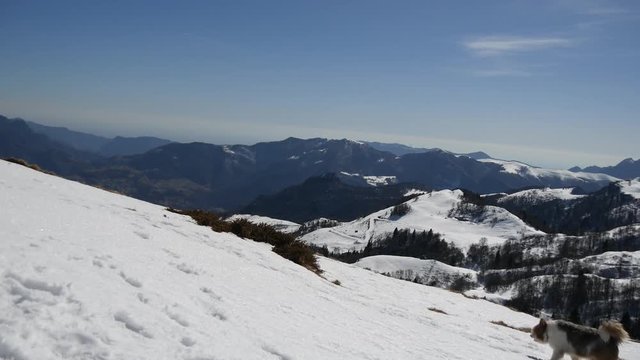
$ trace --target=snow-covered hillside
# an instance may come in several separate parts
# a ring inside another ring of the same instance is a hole
[[[518,218],[502,208],[490,206],[485,207],[481,218],[468,220],[451,217],[450,212],[462,202],[463,193],[459,190],[441,190],[422,195],[406,202],[409,207],[408,214],[401,216],[392,216],[392,207],[381,210],[363,218],[331,228],[319,229],[303,236],[302,240],[318,246],[327,246],[329,250],[341,252],[346,251],[363,249],[370,240],[375,241],[389,235],[396,229],[410,229],[418,231],[428,231],[432,228],[434,232],[443,234],[445,239],[454,243],[457,247],[465,248],[473,243],[477,243],[482,237],[486,238],[489,244],[499,244],[511,237],[542,233],[527,225]]]
[[[237,214],[229,217],[226,221],[232,221],[241,219],[246,220],[252,223],[257,224],[266,224],[271,226],[277,230],[284,233],[294,233],[300,229],[301,225],[294,222],[279,219],[275,219],[268,217],[256,215],[241,214]]]
[[[265,244],[252,242],[195,225],[191,219],[165,211],[162,207],[89,187],[0,161],[0,334],[0,359],[35,359],[417,359],[506,359],[549,358],[550,348],[533,342],[528,334],[489,322],[498,320],[517,327],[531,326],[537,319],[488,302],[468,299],[456,293],[393,279],[327,259],[320,259],[324,278],[278,256]],[[630,360],[638,357],[640,346],[630,343],[622,347],[622,356]]]
[[[397,183],[397,177],[392,175],[388,176],[361,175],[357,173],[354,174],[342,171],[340,175],[350,178],[361,179],[365,183],[371,186],[381,186],[395,184]]]
[[[456,280],[463,279],[471,284],[477,282],[477,272],[469,269],[451,266],[435,260],[427,259],[419,259],[411,257],[384,255],[379,255],[362,258],[354,264],[359,267],[396,278],[444,288],[449,288]]]
[[[594,274],[610,278],[640,278],[640,251],[630,252],[611,251],[601,254],[587,257],[580,260],[584,267],[589,267]]]
[[[503,168],[502,172],[517,175],[534,182],[539,180],[549,185],[561,186],[562,183],[566,185],[570,183],[574,186],[579,186],[580,184],[597,183],[604,186],[611,182],[620,180],[607,174],[582,172],[574,172],[567,170],[539,168],[516,161],[501,160],[495,159],[480,159],[477,161],[488,163],[494,163],[499,165]]]
[[[549,188],[545,188],[541,189],[532,189],[521,191],[504,196],[498,199],[498,203],[509,201],[523,201],[532,204],[536,204],[556,200],[573,200],[586,196],[584,195],[577,195],[572,193],[573,188],[559,188],[555,189]]]

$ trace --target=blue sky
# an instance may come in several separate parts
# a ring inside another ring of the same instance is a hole
[[[50,1],[0,0],[0,114],[106,135],[154,135],[181,141],[204,141],[218,143],[248,143],[282,139],[289,136],[345,138],[394,142],[461,152],[483,150],[498,158],[516,159],[543,166],[558,167],[613,164],[627,157],[640,158],[640,2],[595,0],[514,1],[330,1]]]

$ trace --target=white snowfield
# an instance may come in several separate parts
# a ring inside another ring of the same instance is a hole
[[[479,159],[480,162],[493,163],[501,165],[503,169],[502,172],[518,175],[526,178],[537,179],[548,179],[546,180],[556,179],[566,181],[572,180],[578,182],[599,182],[605,185],[611,182],[620,180],[621,179],[604,174],[598,173],[578,172],[574,172],[567,170],[539,168],[516,161],[493,159],[486,158],[488,159]]]
[[[285,233],[294,233],[299,230],[301,226],[300,224],[286,220],[276,219],[268,217],[256,215],[242,214],[233,215],[226,219],[228,221],[232,221],[240,219],[246,220],[254,224],[265,224],[269,225],[273,227],[279,231]]]
[[[586,196],[584,195],[578,195],[572,194],[573,188],[547,188],[540,189],[531,189],[518,192],[507,195],[499,199],[498,202],[499,203],[516,199],[531,202],[529,203],[535,204],[547,202],[555,200],[573,200]]]
[[[386,176],[363,175],[356,173],[350,173],[342,171],[341,174],[347,176],[359,178],[363,179],[367,184],[374,187],[395,184],[397,183],[397,177],[393,175]]]
[[[472,300],[448,291],[392,279],[349,265],[321,258],[324,278],[274,254],[268,246],[198,226],[188,218],[168,212],[158,206],[69,181],[0,161],[0,352],[0,358],[19,360],[76,359],[186,359],[190,360],[241,359],[511,359],[550,358],[550,348],[533,342],[526,333],[490,323],[499,320],[513,326],[532,326],[537,319],[485,301]],[[640,346],[631,343],[622,347],[625,359],[638,359]],[[427,308],[441,309],[446,315]]]
[[[483,238],[487,239],[488,244],[499,244],[511,237],[519,237],[523,235],[544,234],[526,224],[516,216],[499,207],[485,206],[485,211],[482,218],[471,221],[457,219],[449,216],[449,211],[460,203],[463,193],[459,190],[441,190],[419,196],[406,202],[410,209],[406,215],[399,217],[391,215],[393,207],[384,209],[357,220],[330,228],[323,228],[304,235],[301,239],[309,243],[320,246],[326,245],[329,250],[340,252],[363,249],[369,240],[376,241],[393,233],[395,229],[410,229],[419,232],[432,230],[443,235],[445,239],[464,249]]]
[[[477,272],[469,269],[451,266],[435,260],[426,259],[419,259],[411,257],[384,255],[379,255],[362,258],[355,263],[356,266],[400,279],[412,281],[418,276],[423,284],[438,284],[439,287],[449,287],[458,278],[465,277],[474,282],[477,282]]]
[[[630,180],[624,180],[619,182],[618,185],[623,193],[630,195],[636,199],[640,199],[640,177]]]

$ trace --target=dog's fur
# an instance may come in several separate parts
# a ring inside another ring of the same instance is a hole
[[[623,342],[629,339],[629,335],[618,321],[606,321],[597,329],[574,324],[566,321],[558,320],[552,320],[548,321],[541,319],[539,323],[531,329],[531,337],[536,341],[542,343],[547,343],[553,348],[553,354],[550,360],[560,360],[565,354],[570,355],[572,360],[583,358],[591,360],[618,360],[618,345]]]

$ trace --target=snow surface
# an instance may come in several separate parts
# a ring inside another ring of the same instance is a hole
[[[640,199],[640,177],[632,180],[619,181],[618,186],[620,186],[622,192],[626,194],[630,195],[636,199]]]
[[[404,194],[405,197],[409,196],[418,195],[422,195],[428,193],[427,191],[416,189],[408,189]]]
[[[301,226],[300,224],[286,220],[276,219],[268,217],[256,215],[242,214],[233,215],[226,219],[228,221],[232,221],[240,219],[244,219],[254,224],[265,224],[269,225],[273,227],[277,230],[284,233],[294,233],[299,230]]]
[[[485,301],[471,300],[453,292],[393,279],[321,257],[324,278],[278,256],[268,246],[198,226],[190,218],[165,211],[163,207],[132,199],[0,161],[0,334],[0,358],[20,360],[29,359],[363,359],[508,359],[549,358],[551,348],[533,342],[528,334],[489,323],[501,320],[514,327],[535,325],[536,318]],[[638,359],[640,345],[631,343],[622,346],[622,357]]]
[[[640,251],[631,252],[621,251],[611,251],[577,260],[592,268],[593,273],[603,277],[614,278],[621,276],[631,278],[635,278],[640,277]]]
[[[553,178],[565,181],[569,180],[584,181],[594,181],[607,183],[609,182],[618,181],[619,179],[608,175],[599,173],[573,172],[568,170],[548,169],[531,166],[520,162],[494,159],[490,158],[478,159],[477,161],[489,163],[493,163],[501,165],[503,169],[501,172],[513,174],[525,177],[540,179],[543,178]]]
[[[397,183],[397,179],[396,176],[363,176],[363,178],[369,185],[374,186],[381,186],[393,184]]]
[[[423,284],[438,284],[438,286],[447,288],[458,278],[465,277],[474,282],[477,282],[477,272],[469,269],[451,266],[435,260],[428,260],[409,257],[386,255],[377,255],[360,259],[355,265],[359,267],[379,273],[388,275],[395,278],[413,281],[418,276]]]
[[[367,184],[374,187],[387,185],[396,184],[397,182],[397,176],[380,176],[366,175],[362,175],[358,173],[350,173],[342,171],[341,170],[341,174],[346,176],[360,178],[364,180]]]
[[[341,252],[364,249],[369,240],[376,241],[392,233],[396,228],[415,230],[419,232],[432,230],[438,233],[443,234],[445,238],[464,250],[484,237],[489,245],[499,244],[512,237],[519,237],[523,235],[545,234],[527,225],[514,215],[501,208],[490,206],[485,207],[485,217],[477,221],[467,221],[449,217],[449,211],[460,203],[463,193],[459,190],[441,190],[422,195],[406,202],[410,209],[409,213],[401,217],[391,216],[392,207],[384,209],[357,220],[330,228],[323,228],[304,235],[301,239],[309,243],[320,246],[326,245],[329,250]]]
[[[546,202],[554,200],[571,200],[583,197],[586,195],[578,195],[572,194],[573,188],[558,188],[556,189],[548,188],[542,189],[534,189],[526,190],[507,195],[498,200],[498,203],[515,199],[527,200],[534,204]]]

